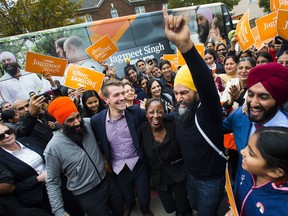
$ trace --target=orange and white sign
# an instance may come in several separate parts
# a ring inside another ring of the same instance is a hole
[[[278,10],[277,23],[277,32],[279,36],[287,40],[288,40],[288,10]]]
[[[270,0],[270,8],[271,12],[277,11],[276,10],[275,0]],[[276,0],[276,1],[277,1],[278,0]]]
[[[163,54],[163,59],[166,60],[170,61],[171,65],[172,71],[176,71],[177,70],[179,65],[178,62],[178,58],[177,54],[165,54],[164,56]]]
[[[277,12],[275,11],[256,20],[256,26],[257,26],[261,42],[262,41],[263,43],[263,41],[271,39],[277,36],[277,23],[276,25],[277,17]]]
[[[288,0],[274,0],[275,4],[276,11],[277,10],[279,9],[288,10]]]
[[[34,73],[38,73],[42,74],[49,73],[53,76],[63,76],[64,73],[66,68],[67,64],[68,61],[65,59],[49,56],[44,55],[32,52],[27,52],[26,55],[26,60],[25,71]]]
[[[118,48],[108,35],[106,35],[96,42],[91,46],[86,49],[87,54],[93,59],[96,61],[103,61],[105,60],[113,54],[118,51]]]
[[[264,47],[265,44],[263,43],[262,42],[260,38],[259,33],[257,27],[255,27],[251,30],[254,37],[255,42],[254,45],[257,50],[259,50],[263,47]]]
[[[245,13],[239,21],[237,25],[235,34],[238,40],[239,46],[241,47],[242,51],[245,51],[253,45],[254,45],[255,41],[250,27],[249,18],[249,10],[245,12]]]
[[[225,177],[226,181],[225,183],[225,187],[227,194],[231,209],[232,209],[233,213],[234,216],[239,216],[236,205],[234,196],[232,188],[231,183],[230,177],[228,169],[228,163],[226,164]]]
[[[87,90],[95,90],[98,94],[100,90],[105,76],[103,73],[97,72],[93,70],[79,66],[74,64],[70,64],[67,70],[67,73],[66,78],[64,84],[65,86],[70,87],[76,89],[80,87],[84,87],[86,91]]]

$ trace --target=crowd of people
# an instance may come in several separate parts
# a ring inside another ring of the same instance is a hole
[[[1,106],[0,143],[0,215],[9,215],[104,216],[130,216],[135,205],[139,205],[141,213],[146,216],[158,215],[150,208],[152,192],[158,195],[166,212],[181,216],[195,215],[204,216],[215,216],[225,193],[225,182],[226,154],[230,155],[229,162],[235,198],[239,215],[287,215],[288,191],[288,112],[288,42],[283,39],[279,47],[273,41],[259,50],[252,49],[244,52],[236,52],[237,36],[232,36],[230,42],[207,43],[203,60],[191,41],[188,22],[181,16],[168,15],[167,10],[163,9],[166,37],[180,50],[187,64],[173,71],[170,61],[160,59],[139,60],[134,66],[129,63],[123,68],[124,78],[117,77],[115,68],[111,68],[104,62],[97,63],[87,57],[80,37],[74,36],[57,40],[55,46],[57,54],[73,63],[105,73],[105,78],[99,95],[95,90],[74,89],[63,86],[59,80],[48,73],[43,74],[42,81],[35,73],[28,73],[20,69],[15,55],[7,51],[0,53],[0,59],[6,73],[0,79]],[[230,216],[234,214],[231,209],[225,215]]]

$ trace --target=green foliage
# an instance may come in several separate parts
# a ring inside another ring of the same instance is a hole
[[[258,2],[260,8],[263,8],[264,10],[264,12],[271,12],[270,9],[270,0],[259,0],[259,4]]]
[[[0,20],[1,26],[0,37],[16,35],[31,32],[73,24],[70,19],[74,17],[81,5],[81,1],[79,2],[70,2],[67,0],[18,0],[16,3],[11,0],[0,0]]]
[[[184,7],[188,6],[197,5],[213,3],[220,2],[219,0],[185,0],[169,0],[169,8],[173,8]],[[237,5],[240,0],[221,0],[221,2],[225,4],[231,12],[233,6]]]

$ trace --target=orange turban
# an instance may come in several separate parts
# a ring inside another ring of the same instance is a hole
[[[65,120],[74,112],[78,112],[78,111],[74,103],[70,98],[66,96],[61,96],[63,97],[58,97],[51,102],[48,107],[48,113],[54,117],[61,126]]]

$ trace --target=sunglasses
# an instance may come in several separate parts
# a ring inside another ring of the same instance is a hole
[[[5,133],[0,134],[0,141],[4,140],[6,136],[4,135],[9,135],[13,134],[14,131],[11,129],[9,129],[4,132]]]

